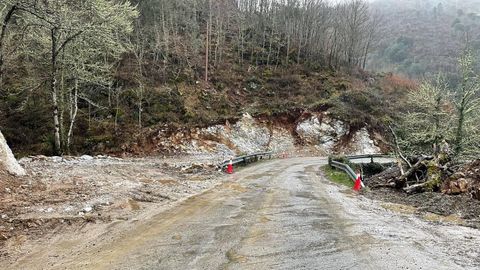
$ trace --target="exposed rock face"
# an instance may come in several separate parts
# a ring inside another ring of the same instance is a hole
[[[362,128],[362,129],[358,131],[353,135],[352,139],[346,148],[346,154],[376,154],[381,153],[381,149],[377,146],[366,128]]]
[[[279,152],[295,148],[293,139],[291,135],[287,130],[275,127],[271,129],[264,123],[259,122],[248,114],[244,114],[241,120],[232,126],[228,125],[219,125],[200,130],[200,137],[205,138],[217,138],[215,139],[221,142],[216,144],[214,148],[216,152],[220,152],[227,155],[231,155],[267,151]],[[226,150],[230,148],[230,153]]]
[[[343,122],[333,119],[332,119],[327,116],[323,117],[322,121],[319,120],[319,116],[314,115],[308,119],[298,124],[296,130],[300,138],[304,143],[320,147],[321,148],[328,153],[334,152],[334,148],[335,146],[341,138],[341,137],[345,135],[347,131],[347,127]]]
[[[0,169],[6,170],[10,174],[18,176],[22,176],[26,174],[25,170],[21,167],[15,158],[4,137],[2,133],[0,131]]]
[[[366,128],[360,130],[352,135],[348,134],[350,128],[346,124],[325,114],[315,114],[293,127],[298,137],[292,136],[291,127],[282,126],[260,121],[245,113],[242,118],[234,124],[217,125],[204,128],[196,128],[188,130],[181,130],[167,136],[160,132],[156,138],[160,150],[175,153],[200,154],[208,153],[225,158],[237,155],[265,151],[270,151],[277,153],[293,152],[297,150],[301,150],[304,145],[309,150],[314,150],[315,153],[326,154],[340,153],[347,154],[369,154],[382,152],[376,145]],[[296,145],[296,140],[300,141],[302,145]]]
[[[256,122],[254,118],[248,114],[244,114],[241,120],[231,127],[217,126],[215,127],[221,131],[216,133],[220,135],[220,136],[229,141],[239,152],[244,153],[249,153],[254,152],[265,151],[268,147],[270,139],[270,130],[266,126]],[[209,132],[208,128],[205,132]]]

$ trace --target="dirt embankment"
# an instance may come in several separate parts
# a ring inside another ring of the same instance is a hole
[[[128,220],[147,210],[171,203],[199,193],[214,186],[219,180],[215,166],[216,160],[202,156],[171,159],[154,158],[134,159],[123,159],[107,157],[96,157],[84,156],[79,158],[67,157],[40,157],[21,159],[21,163],[26,169],[29,176],[15,178],[0,171],[0,256],[8,256],[18,251],[27,240],[52,237],[60,231],[74,230],[90,223],[108,223],[118,220]]]

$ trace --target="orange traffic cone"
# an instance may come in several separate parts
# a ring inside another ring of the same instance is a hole
[[[227,166],[227,173],[229,174],[233,174],[233,163],[231,159],[230,158],[229,164]]]
[[[362,183],[361,179],[361,175],[359,174],[358,173],[353,189],[355,191],[360,191],[361,189],[361,183]]]

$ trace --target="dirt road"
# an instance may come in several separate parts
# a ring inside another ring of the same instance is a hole
[[[434,224],[409,215],[393,212],[382,207],[376,202],[354,194],[328,182],[319,172],[320,166],[327,161],[314,158],[298,158],[259,163],[228,177],[227,181],[207,192],[192,198],[175,207],[144,222],[138,221],[132,224],[129,230],[106,236],[98,241],[76,249],[71,249],[59,243],[39,252],[33,253],[10,265],[0,265],[1,269],[478,269],[480,262],[478,248],[480,241],[480,231],[456,225]]]

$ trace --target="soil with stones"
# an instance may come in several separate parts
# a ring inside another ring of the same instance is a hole
[[[157,207],[187,198],[210,188],[218,183],[219,173],[214,165],[219,161],[206,157],[178,157],[174,159],[152,158],[121,159],[103,156],[93,157],[89,156],[77,157],[51,157],[38,156],[23,159],[19,162],[26,168],[28,176],[20,177],[13,177],[6,173],[0,171],[0,257],[9,256],[18,250],[28,241],[53,236],[63,231],[74,230],[90,223],[107,223],[117,220],[128,220],[134,218],[150,207]]]

